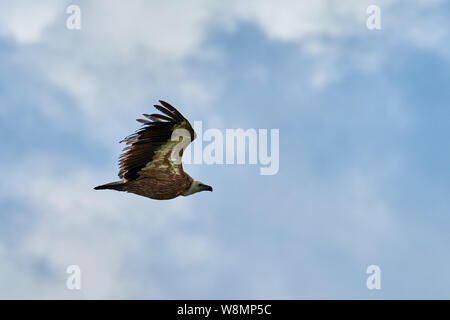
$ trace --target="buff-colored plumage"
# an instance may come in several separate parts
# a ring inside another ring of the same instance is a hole
[[[121,181],[110,183],[96,187],[95,190],[109,189],[128,192],[154,199],[163,200],[171,199],[182,195],[186,196],[201,191],[212,191],[212,187],[192,179],[182,168],[181,159],[183,152],[183,148],[195,139],[196,135],[190,123],[173,106],[161,100],[161,104],[154,107],[164,114],[143,114],[148,120],[140,119],[136,120],[143,123],[143,127],[134,134],[124,139],[126,146],[119,162],[120,169],[119,174]]]

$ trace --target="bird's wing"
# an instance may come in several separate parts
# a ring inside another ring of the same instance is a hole
[[[145,176],[155,169],[162,173],[164,171],[171,171],[171,173],[180,174],[182,171],[181,159],[183,150],[189,143],[195,139],[196,135],[192,127],[186,118],[171,105],[159,99],[160,105],[154,105],[162,114],[143,115],[149,120],[138,119],[143,125],[138,131],[122,140],[127,145],[124,149],[119,161],[120,170],[119,177],[126,181],[134,180],[142,176]]]

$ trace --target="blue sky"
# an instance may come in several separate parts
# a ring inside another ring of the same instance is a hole
[[[66,29],[66,7],[73,2],[55,1],[3,1],[0,5],[0,133],[4,140],[0,160],[4,169],[0,189],[0,298],[170,298],[335,298],[450,298],[449,191],[450,90],[449,4],[444,1],[226,1],[174,1],[168,2],[136,1],[74,1],[81,9],[81,30]],[[168,201],[156,201],[125,193],[93,191],[91,187],[115,180],[121,139],[139,127],[134,119],[150,111],[159,98],[174,104],[190,121],[203,120],[203,128],[275,128],[280,130],[280,171],[274,176],[261,176],[256,165],[185,165],[185,170],[197,179],[214,186],[214,191]],[[73,291],[66,289],[66,267],[75,263],[82,269],[82,290]],[[382,30],[366,29],[366,8],[373,3],[381,7]],[[366,268],[374,263],[381,268],[381,291],[366,289]]]

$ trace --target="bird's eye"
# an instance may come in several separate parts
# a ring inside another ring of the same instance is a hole
[[[198,184],[199,187],[203,187],[205,185],[201,184]]]

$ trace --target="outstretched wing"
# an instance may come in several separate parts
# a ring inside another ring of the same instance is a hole
[[[125,138],[122,142],[127,142],[119,161],[120,170],[118,175],[122,179],[128,181],[134,180],[145,174],[149,169],[166,170],[170,170],[178,174],[182,172],[181,158],[183,150],[196,136],[194,131],[187,119],[171,105],[164,101],[160,100],[161,105],[154,105],[162,114],[143,115],[149,120],[139,119],[137,121],[143,123],[143,127],[135,133]],[[179,161],[173,157],[174,150]],[[185,144],[178,152],[181,144]]]

